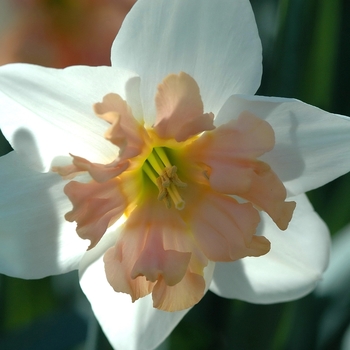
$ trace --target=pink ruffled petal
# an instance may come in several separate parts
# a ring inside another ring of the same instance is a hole
[[[111,163],[104,165],[105,164],[92,163],[84,158],[73,155],[71,155],[73,158],[73,164],[67,166],[59,167],[52,167],[52,171],[56,172],[64,178],[67,179],[73,178],[77,175],[82,172],[87,171],[94,180],[101,183],[109,180],[119,175],[126,170],[131,163],[127,160],[121,162],[117,160]]]
[[[120,148],[119,156],[119,160],[131,158],[136,156],[142,152],[142,148],[149,139],[147,133],[142,125],[140,125],[133,115],[131,109],[126,102],[117,94],[111,93],[103,97],[103,102],[94,104],[94,110],[97,115],[112,125],[107,131],[105,135],[106,139],[107,139]]]
[[[244,193],[248,192],[252,184],[252,179],[254,172],[254,165],[252,161],[243,162],[233,161],[227,163],[223,161],[218,160],[216,161],[211,161],[210,166],[206,169],[206,173],[209,180],[210,186],[215,190],[222,193],[240,195]]]
[[[286,230],[291,219],[296,205],[295,201],[289,202],[285,202],[287,194],[285,187],[274,172],[270,169],[265,169],[260,172],[256,171],[253,173],[251,186],[248,192],[241,195],[241,196],[266,212],[281,230]]]
[[[233,261],[248,256],[259,256],[267,253],[270,248],[269,242],[263,237],[254,237],[260,218],[256,209],[249,203],[240,204],[233,198],[212,191],[201,186],[195,192],[192,188],[190,193],[186,202],[191,202],[191,210],[187,213],[188,217],[194,237],[200,248],[209,260],[216,261]]]
[[[219,159],[228,161],[238,159],[254,159],[269,151],[274,147],[275,141],[274,132],[270,124],[265,121],[258,118],[251,113],[246,111],[241,113],[237,120],[232,120],[228,123],[224,124],[212,131],[205,132],[201,137],[196,140],[189,146],[187,151],[194,159],[202,161],[207,164]]]
[[[113,125],[106,132],[105,137],[114,144],[119,147],[119,155],[114,161],[108,164],[103,164],[93,163],[84,158],[70,154],[73,158],[73,164],[61,167],[53,167],[52,170],[58,173],[64,178],[70,179],[75,177],[78,173],[87,171],[96,182],[104,182],[116,177],[125,171],[130,165],[130,159],[140,154],[144,148],[145,144],[149,142],[149,137],[146,131],[136,120],[133,116],[131,109],[123,99],[119,95],[111,93],[105,96],[102,103],[98,103],[94,105],[95,113],[101,118]]]
[[[180,282],[187,270],[191,257],[191,250],[189,249],[182,251],[178,249],[178,245],[172,244],[165,247],[164,242],[164,237],[172,235],[174,240],[178,240],[182,234],[186,230],[186,226],[176,210],[170,210],[161,202],[154,198],[154,201],[148,200],[133,211],[126,225],[126,230],[130,230],[130,224],[139,234],[144,236],[144,242],[142,250],[134,264],[131,272],[132,278],[143,275],[150,281],[155,282],[159,279],[163,279],[169,285],[174,285]]]
[[[163,244],[166,249],[174,249],[180,252],[191,252],[191,254],[186,273],[178,284],[172,285],[168,283],[165,278],[160,278],[154,286],[152,294],[154,307],[166,311],[176,311],[186,309],[191,307],[200,301],[204,295],[205,289],[204,269],[208,263],[208,259],[203,253],[186,225],[180,228],[175,232],[166,228],[163,231]],[[171,213],[168,209],[163,215],[164,219],[168,219],[166,214]],[[182,221],[180,216],[176,215],[175,218],[178,223]]]
[[[188,264],[188,271],[199,275],[203,275],[203,270],[208,264],[208,260],[201,250],[187,224],[182,225],[176,231],[167,229],[167,226],[163,230],[163,244],[165,250],[174,250],[180,252],[191,252],[191,257]],[[178,224],[179,223],[184,223],[178,211],[174,216]]]
[[[215,128],[213,124],[214,115],[211,113],[203,114],[203,103],[201,99],[199,88],[196,82],[192,77],[182,72],[178,75],[172,74],[166,77],[158,87],[158,92],[156,96],[156,102],[157,114],[154,128],[159,136],[166,139],[173,138],[179,142],[187,140],[191,136],[195,135],[206,130],[211,130]]]
[[[178,311],[192,306],[202,298],[205,291],[204,269],[209,261],[198,248],[186,225],[179,215],[179,211],[167,209],[163,203],[157,200],[153,201],[148,198],[145,202],[141,204],[133,211],[125,224],[120,238],[115,247],[110,249],[106,254],[105,259],[107,279],[116,291],[127,293],[131,295],[133,301],[152,291],[155,307],[167,311]],[[190,286],[193,290],[187,290]]]
[[[251,202],[258,208],[267,212],[276,223],[280,229],[286,229],[292,217],[295,206],[295,202],[285,202],[287,193],[283,184],[267,163],[257,160],[256,158],[271,150],[274,145],[274,133],[272,128],[267,122],[260,119],[248,112],[242,112],[238,119],[229,122],[212,131],[206,132],[199,138],[189,145],[184,152],[188,158],[203,168],[212,188],[217,191],[226,194],[237,195]]]
[[[134,263],[141,251],[143,243],[143,236],[138,233],[139,232],[132,231],[122,237],[114,247],[108,249],[104,256],[104,260],[106,276],[109,283],[115,291],[129,294],[133,302],[151,293],[154,283],[147,281],[143,275],[135,279],[131,278],[131,270]]]
[[[181,282],[173,286],[169,286],[164,280],[159,280],[154,287],[152,295],[153,299],[153,306],[161,310],[168,311],[175,311],[187,309],[198,303],[203,297],[205,289],[205,281],[202,275],[199,275],[194,273],[188,272],[181,281]]]
[[[252,161],[239,161],[226,163],[222,161],[211,162],[212,167],[209,178],[210,184],[213,189],[219,192],[233,195],[237,195],[251,202],[257,207],[268,213],[280,229],[285,230],[291,220],[295,206],[295,202],[285,202],[287,194],[286,190],[283,184],[272,170],[269,165],[263,162],[250,160]]]
[[[172,286],[180,282],[184,276],[186,272],[191,256],[190,252],[185,253],[172,250],[165,250],[163,246],[162,231],[164,228],[155,224],[150,227],[148,233],[144,248],[134,266],[131,273],[132,278],[135,278],[139,276],[145,276],[148,281],[155,282],[162,277],[167,285]]]
[[[101,184],[93,181],[89,183],[80,183],[73,180],[65,186],[65,193],[69,198],[73,205],[73,209],[65,215],[66,220],[71,222],[76,221],[77,225],[76,231],[81,238],[90,240],[91,242],[89,249],[93,248],[99,241],[109,226],[121,217],[127,205],[126,199],[119,188],[119,182],[117,178]]]

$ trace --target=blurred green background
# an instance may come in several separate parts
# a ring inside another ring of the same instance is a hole
[[[270,96],[293,97],[334,113],[350,115],[350,0],[251,0],[264,49],[264,72],[262,84],[257,94]],[[344,278],[336,289],[322,293],[314,293],[297,301],[272,305],[254,305],[239,301],[220,298],[209,292],[200,303],[189,312],[163,345],[161,349],[180,350],[256,350],[346,350],[350,349],[350,278]],[[19,280],[0,275],[0,349],[31,349],[35,350],[54,349],[60,350],[69,349],[110,349],[108,342],[92,317],[87,303],[79,289],[77,274],[72,272],[66,276],[52,277],[34,281]],[[91,16],[91,8],[112,6],[119,21],[129,9],[134,1],[77,1],[61,0],[13,1],[12,6],[5,6],[5,2],[0,4],[0,13],[6,9],[13,17],[13,24],[7,16],[0,16],[0,45],[9,41],[8,36],[21,24],[21,9],[33,14],[42,11],[47,16],[54,16],[55,20],[49,22],[52,33],[61,33],[43,40],[50,43],[52,49],[43,49],[38,35],[34,31],[35,43],[28,46],[28,38],[17,34],[18,45],[14,48],[7,48],[8,57],[0,59],[0,63],[5,64],[6,60],[36,62],[35,50],[40,49],[40,64],[55,66],[81,63],[90,64],[108,64],[110,43],[118,29],[119,23],[106,27],[106,53],[96,58],[86,49],[72,57],[61,51],[66,45],[57,44],[53,50],[51,40],[66,40],[74,30],[81,31],[83,27],[73,27],[66,15],[75,11],[78,16]],[[327,223],[335,240],[338,232],[350,222],[350,173],[308,194],[316,210]],[[0,155],[9,152],[10,148],[6,141],[0,138]],[[346,271],[350,271],[350,263],[341,267]],[[57,61],[58,53],[62,55],[62,59]],[[30,24],[24,32],[29,33]]]

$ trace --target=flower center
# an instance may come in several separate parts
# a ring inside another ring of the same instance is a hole
[[[173,202],[176,209],[181,210],[185,207],[185,202],[178,192],[178,188],[183,188],[188,185],[180,180],[177,174],[177,167],[170,162],[164,148],[160,147],[155,147],[150,154],[142,166],[142,170],[157,187],[159,191],[158,200],[163,201],[167,208],[171,208]]]

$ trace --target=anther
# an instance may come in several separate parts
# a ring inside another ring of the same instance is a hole
[[[163,187],[165,186],[163,186],[161,177],[158,177],[157,180],[157,185],[159,192],[158,197],[157,197],[160,201],[164,199],[168,194],[166,188]]]
[[[167,167],[166,166],[165,171],[169,178],[171,178],[175,175],[177,171],[177,167],[175,166],[170,166],[172,167]]]
[[[181,181],[176,173],[175,173],[172,178],[172,183],[178,187],[183,188],[187,187],[187,184]]]
[[[165,187],[169,187],[171,182],[170,181],[169,177],[165,174],[161,174],[159,177],[161,180],[162,186]]]

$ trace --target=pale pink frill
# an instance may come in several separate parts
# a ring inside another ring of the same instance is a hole
[[[203,114],[203,103],[200,94],[199,88],[195,80],[185,73],[182,72],[178,75],[169,75],[158,87],[158,92],[155,99],[157,112],[154,128],[159,137],[167,139],[172,138],[179,142],[183,141],[206,130],[211,130],[215,128],[213,124],[214,116],[212,113]]]
[[[131,214],[124,226],[117,244],[106,252],[104,259],[105,263],[107,279],[116,291],[130,294],[133,301],[152,292],[154,307],[168,311],[175,311],[188,308],[198,302],[203,296],[205,285],[203,274],[203,269],[207,264],[207,259],[198,247],[194,238],[177,210],[168,210],[161,201],[149,199],[140,204]]]
[[[198,164],[205,164],[203,171],[207,172],[211,188],[221,193],[236,195],[252,203],[258,208],[269,214],[279,228],[285,231],[292,216],[295,206],[295,202],[285,202],[287,193],[283,184],[267,163],[256,159],[273,148],[275,142],[273,129],[267,122],[260,119],[248,112],[243,112],[238,118],[220,126],[214,130],[205,133],[186,148],[186,157]]]
[[[89,249],[93,248],[97,244],[104,234],[109,226],[119,219],[126,209],[126,199],[119,186],[120,181],[117,177],[102,183],[93,181],[86,183],[81,183],[76,181],[72,181],[67,184],[64,189],[65,193],[69,198],[73,205],[73,209],[65,215],[65,220],[72,222],[77,222],[77,227],[76,231],[81,238],[90,240],[91,242]]]
[[[204,270],[209,261],[232,261],[249,256],[258,256],[268,253],[271,243],[264,237],[255,235],[260,218],[258,210],[265,210],[281,229],[286,229],[295,208],[295,202],[286,202],[286,189],[269,165],[256,159],[274,147],[274,132],[268,123],[247,112],[242,113],[239,117],[217,128],[213,124],[213,113],[204,113],[198,85],[188,74],[181,73],[177,75],[170,75],[159,85],[156,100],[157,115],[153,130],[147,130],[137,122],[126,102],[117,94],[107,94],[102,101],[94,106],[97,115],[112,125],[104,136],[119,148],[119,153],[115,161],[107,165],[91,163],[83,158],[73,156],[73,165],[56,169],[62,176],[72,176],[81,171],[87,171],[93,180],[85,185],[72,180],[66,187],[65,192],[73,204],[73,210],[66,214],[66,220],[77,222],[77,231],[80,237],[91,240],[90,249],[96,245],[108,227],[124,213],[128,216],[115,245],[107,251],[104,258],[107,279],[115,291],[130,294],[133,301],[152,292],[154,307],[168,311],[175,311],[191,307],[201,299],[205,292]],[[176,165],[188,187],[178,190],[186,204],[183,210],[169,209],[159,200],[157,187],[150,183],[151,189],[142,189],[142,175],[135,176],[135,169],[142,173],[142,164],[152,150],[152,138],[156,133],[157,147],[168,146],[170,139]]]

